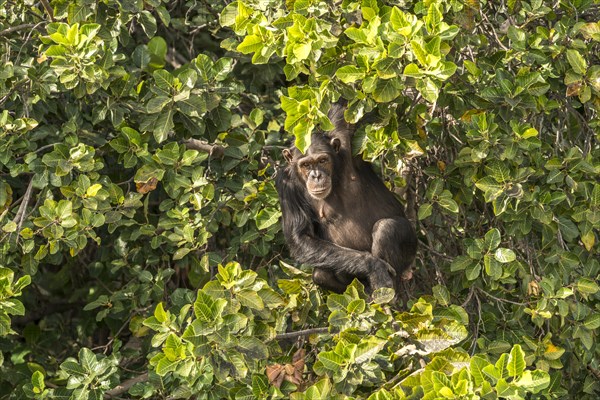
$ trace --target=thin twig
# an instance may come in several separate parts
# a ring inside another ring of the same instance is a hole
[[[452,261],[455,259],[454,258],[445,254],[439,252],[434,249],[430,246],[426,244],[422,239],[420,242],[419,240],[419,246],[422,247],[426,248],[429,252],[448,261]]]
[[[528,303],[524,303],[516,302],[511,300],[499,298],[495,296],[494,296],[480,288],[477,288],[477,290],[488,297],[501,303],[507,303],[520,306],[527,306],[530,304]]]
[[[467,298],[465,300],[461,305],[462,308],[464,308],[470,301],[473,295],[476,288],[475,286],[471,286],[471,287],[468,294]]]
[[[312,334],[321,334],[328,333],[329,328],[325,327],[320,327],[318,328],[313,328],[299,331],[280,334],[275,337],[275,340],[280,340],[291,339],[303,336],[308,336]]]
[[[52,148],[56,145],[60,144],[61,143],[53,143],[49,144],[42,146],[35,150],[30,152],[35,154],[41,152],[50,148]],[[25,156],[26,155],[18,157],[15,159],[18,161],[24,158]]]
[[[16,228],[17,236],[18,241],[18,232],[20,232],[23,223],[25,218],[25,213],[31,198],[33,187],[33,177],[30,181],[22,201],[16,214],[13,220],[17,225],[17,230]]]
[[[485,14],[480,10],[480,15],[486,22],[489,29],[491,30],[492,34],[501,48],[506,51],[510,50],[503,44],[494,28],[493,24],[491,24],[489,20]]]

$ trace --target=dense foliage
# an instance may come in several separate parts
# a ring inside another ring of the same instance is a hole
[[[460,399],[597,398],[600,393],[600,246],[600,1],[372,0],[331,2],[315,0],[168,1],[164,0],[0,0],[0,379],[0,398],[125,398]],[[322,292],[311,283],[309,266],[294,265],[287,255],[280,230],[280,213],[273,180],[281,149],[292,136],[300,149],[308,147],[312,131],[332,129],[326,111],[341,97],[348,101],[347,121],[367,120],[355,135],[354,146],[405,201],[421,242],[413,280],[405,285],[402,304],[394,304],[389,289],[367,296],[358,282],[341,295]]]

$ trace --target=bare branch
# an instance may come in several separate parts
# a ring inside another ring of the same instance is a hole
[[[275,340],[279,340],[292,339],[303,336],[308,336],[312,334],[321,334],[328,333],[328,328],[326,327],[320,327],[318,328],[313,328],[299,331],[280,334],[275,337]]]
[[[5,36],[11,33],[22,30],[34,28],[40,24],[22,24],[20,25],[14,26],[0,31],[0,37]]]
[[[223,158],[225,149],[223,146],[216,144],[211,144],[205,141],[200,140],[196,139],[188,139],[183,142],[189,150],[190,149],[196,150],[207,153],[212,157],[217,158]]]
[[[48,1],[49,0],[40,0],[46,12],[51,20],[52,21],[54,22],[55,20],[53,13],[53,10]]]
[[[499,298],[495,296],[492,295],[484,290],[480,288],[477,288],[479,292],[480,292],[486,296],[501,303],[507,303],[519,306],[527,306],[531,303],[529,302],[524,303],[516,302],[511,300]]]
[[[18,241],[18,234],[20,231],[25,218],[26,210],[30,201],[33,189],[33,177],[30,181],[22,201],[16,214],[13,220],[17,225],[17,230],[16,228],[17,236]]]

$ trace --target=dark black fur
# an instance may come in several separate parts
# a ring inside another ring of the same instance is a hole
[[[403,207],[375,173],[371,165],[358,156],[352,156],[351,141],[352,129],[343,119],[343,109],[335,105],[330,117],[336,128],[331,134],[313,134],[311,144],[306,154],[329,153],[334,158],[332,193],[324,199],[320,200],[311,197],[298,173],[296,162],[303,155],[294,147],[289,149],[293,156],[292,162],[278,171],[276,185],[282,208],[284,234],[292,255],[297,261],[314,266],[313,279],[320,286],[338,292],[344,291],[347,285],[356,277],[371,291],[381,287],[397,288],[397,283],[405,270],[409,268],[415,256],[417,241],[413,228],[404,215]],[[339,148],[331,145],[333,137],[339,141]]]

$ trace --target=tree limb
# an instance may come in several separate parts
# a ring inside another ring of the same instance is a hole
[[[51,20],[52,21],[54,22],[55,20],[53,13],[53,9],[52,8],[47,0],[40,0],[41,4],[42,2],[43,7]]]
[[[0,31],[0,37],[5,36],[11,33],[18,31],[32,28],[37,27],[35,26],[39,24],[20,24],[22,25],[17,25]]]
[[[196,139],[188,139],[183,141],[183,144],[189,149],[197,150],[203,152],[208,153],[212,157],[221,159],[224,155],[225,148],[223,146],[216,144],[211,144],[205,141],[200,140]]]
[[[137,383],[144,382],[148,380],[148,374],[147,372],[133,378],[127,380],[122,383],[114,388],[108,391],[104,395],[104,399],[110,399],[114,397],[118,396],[126,392]]]
[[[299,331],[280,334],[275,337],[275,340],[280,340],[291,339],[303,336],[307,336],[313,334],[321,334],[328,333],[328,328],[326,327],[320,327],[318,328],[313,328]]]

